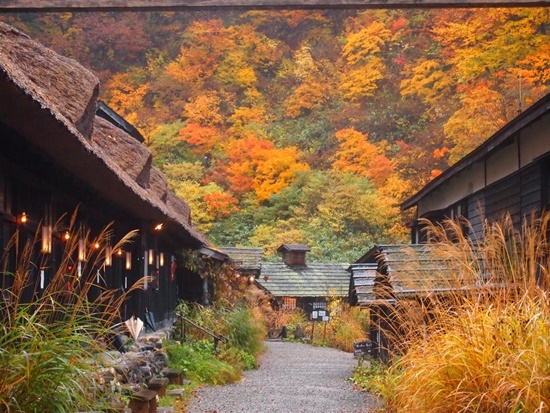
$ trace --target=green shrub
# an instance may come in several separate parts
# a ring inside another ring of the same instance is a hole
[[[390,369],[388,365],[383,364],[375,360],[371,360],[373,361],[361,362],[355,370],[353,375],[350,380],[357,388],[379,396],[385,399],[393,399],[393,395],[392,393],[396,386],[394,382],[400,378],[399,369]]]
[[[233,306],[217,306],[205,307],[198,304],[192,304],[181,302],[177,310],[178,314],[192,320],[197,324],[208,329],[215,334],[220,335],[229,340],[223,344],[224,348],[229,348],[234,347],[243,351],[254,357],[258,357],[264,350],[264,340],[266,336],[266,328],[262,321],[257,318],[252,310],[244,305],[240,304]],[[190,340],[200,341],[201,340],[207,340],[209,336],[199,329],[187,324],[186,329],[186,337]]]
[[[186,378],[195,383],[215,384],[214,385],[231,383],[240,379],[240,371],[238,366],[233,366],[217,357],[215,351],[213,343],[209,341],[202,341],[191,343],[175,343],[167,344],[166,348],[169,359],[170,366],[182,369]]]
[[[237,306],[228,313],[223,328],[225,336],[229,338],[231,345],[241,349],[250,355],[257,356],[263,352],[264,348],[264,341],[266,334],[266,329],[263,323],[254,317],[254,313],[249,309],[243,306]]]
[[[234,366],[238,366],[242,370],[253,370],[257,368],[258,364],[257,360],[255,356],[242,349],[235,347],[230,347],[221,351],[220,358],[223,360]]]

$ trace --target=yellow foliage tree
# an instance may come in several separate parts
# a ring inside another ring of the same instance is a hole
[[[185,104],[183,114],[187,123],[196,123],[205,126],[215,127],[223,124],[223,119],[220,113],[220,106],[221,100],[216,92],[206,92],[195,97]]]
[[[411,77],[404,79],[401,83],[401,96],[406,97],[416,95],[422,98],[428,104],[433,104],[449,94],[454,83],[448,72],[442,69],[442,64],[436,60],[421,58],[412,69]]]
[[[344,67],[341,76],[340,89],[347,100],[354,101],[373,96],[378,87],[378,81],[384,78],[384,74],[386,67],[382,59],[381,53],[387,42],[391,40],[391,32],[381,23],[376,21],[359,30],[348,33],[345,44],[342,50],[342,56]]]
[[[292,118],[297,118],[306,110],[312,110],[319,107],[329,99],[327,92],[326,84],[324,85],[320,83],[318,78],[312,76],[304,79],[303,83],[299,85],[284,103],[285,111],[286,115]]]
[[[172,78],[178,82],[194,88],[200,91],[204,85],[214,74],[222,57],[226,51],[231,50],[234,46],[223,23],[220,19],[193,21],[185,33],[185,43],[181,48],[179,56],[171,63],[167,65],[166,71]]]
[[[266,256],[277,256],[277,250],[283,243],[303,243],[307,244],[307,240],[301,230],[293,226],[287,221],[278,221],[272,224],[260,224],[254,229],[254,233],[249,240],[251,246],[255,246],[262,247]]]
[[[253,124],[258,125],[265,125],[268,121],[268,117],[265,110],[265,107],[261,105],[256,105],[252,107],[241,106],[235,110],[228,120],[232,125],[228,131],[234,137],[240,136],[247,127],[248,126]]]
[[[359,176],[367,177],[369,172],[369,163],[378,155],[376,146],[368,141],[368,137],[362,133],[352,129],[345,129],[336,132],[335,136],[339,143],[339,149],[335,155],[335,160],[332,165],[335,169],[343,171],[351,172]]]
[[[507,123],[506,112],[506,102],[500,93],[490,88],[489,84],[466,89],[464,97],[461,102],[461,107],[452,115],[444,126],[444,133],[451,146],[449,160],[452,164],[457,161],[477,147],[501,127]]]

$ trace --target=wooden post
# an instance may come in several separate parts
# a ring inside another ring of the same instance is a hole
[[[315,325],[315,321],[313,321],[312,327],[311,342],[313,342],[314,338],[314,331]]]
[[[157,392],[150,390],[142,390],[131,395],[129,406],[132,413],[157,413],[157,404],[156,400]]]

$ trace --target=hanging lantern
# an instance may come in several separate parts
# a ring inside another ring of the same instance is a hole
[[[26,224],[28,220],[28,218],[25,212],[23,212],[19,218],[19,220],[18,218],[19,223],[24,224]]]
[[[131,252],[126,252],[125,255],[125,267],[127,270],[131,270],[132,266]]]
[[[80,262],[84,262],[87,260],[86,255],[86,243],[84,239],[82,238],[80,238],[78,242],[78,261]]]
[[[148,255],[148,261],[149,265],[153,265],[154,261],[154,250],[152,249],[150,249]]]
[[[163,267],[164,265],[164,254],[162,251],[159,255],[159,263],[160,267]]]
[[[97,249],[101,248],[100,247],[100,244],[97,240],[94,244],[94,248]]]
[[[48,225],[43,225],[42,228],[42,235],[41,252],[45,254],[51,254],[52,250],[52,226]]]
[[[105,249],[105,265],[107,266],[111,266],[112,264],[112,247],[108,246]]]
[[[69,231],[66,231],[63,237],[64,240],[67,241],[69,240],[71,236],[70,235]]]

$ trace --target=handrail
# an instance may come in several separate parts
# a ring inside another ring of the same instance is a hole
[[[222,335],[219,335],[202,326],[198,324],[192,320],[182,315],[177,316],[181,321],[181,338],[185,340],[185,330],[184,321],[190,324],[201,331],[211,336],[214,340],[214,345],[217,350],[219,340],[220,341],[227,342],[228,338]]]

